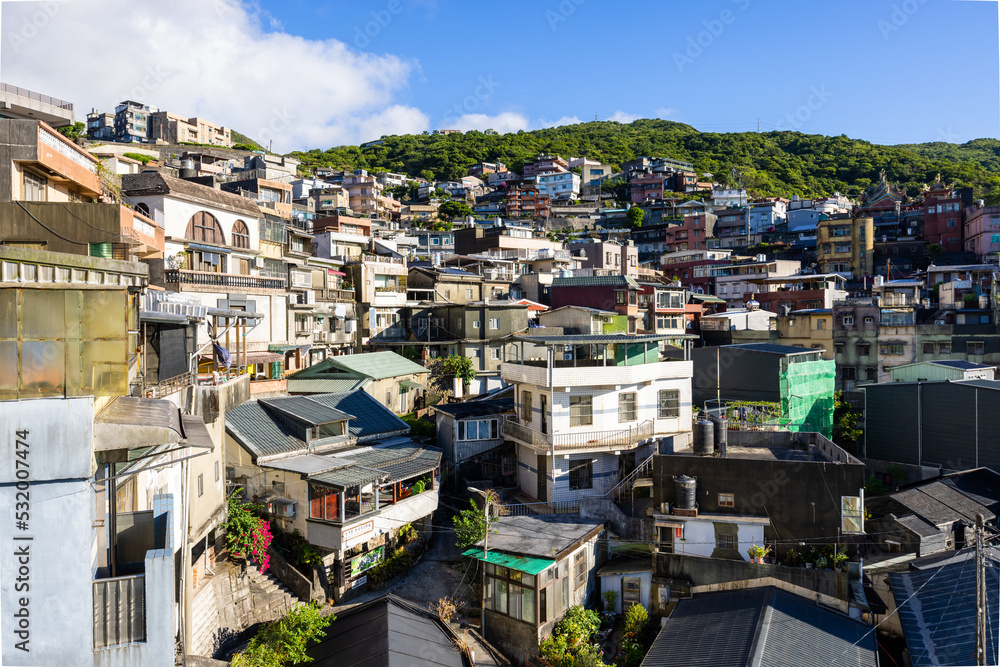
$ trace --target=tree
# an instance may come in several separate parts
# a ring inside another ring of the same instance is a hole
[[[456,377],[461,378],[463,384],[466,388],[476,377],[476,372],[474,363],[471,358],[457,355],[452,355],[444,360],[442,368],[444,373]]]
[[[76,122],[71,126],[66,126],[58,128],[59,132],[71,140],[75,140],[82,137],[86,137],[86,125],[82,122]]]
[[[321,616],[318,602],[312,601],[307,605],[299,604],[281,619],[268,623],[256,633],[246,649],[233,657],[232,667],[282,667],[289,663],[296,664],[312,662],[314,660],[305,653],[309,644],[325,636],[324,629],[336,618],[332,616]]]
[[[450,200],[441,204],[438,209],[438,214],[449,219],[469,217],[473,215],[473,210],[464,202],[454,200]]]
[[[842,392],[836,392],[835,396],[834,411],[833,440],[836,444],[852,454],[857,454],[857,445],[864,432],[858,425],[862,418],[861,414],[854,411],[852,405],[842,399]]]
[[[628,211],[626,215],[627,220],[630,226],[634,229],[641,228],[645,213],[642,208],[633,205]]]
[[[453,519],[457,548],[464,549],[474,546],[484,539],[488,530],[487,521],[484,511],[474,500],[470,499],[470,509],[461,510]],[[485,501],[488,504],[496,502],[496,497],[493,492],[487,491],[487,497]],[[498,519],[490,517],[489,526],[493,525]]]

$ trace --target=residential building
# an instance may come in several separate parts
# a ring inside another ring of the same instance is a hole
[[[835,360],[833,340],[833,309],[822,309],[794,310],[784,314],[779,314],[776,320],[779,344],[797,347],[823,350],[823,359]]]
[[[581,269],[589,269],[593,271],[593,275],[624,275],[634,277],[638,275],[639,249],[631,241],[621,244],[611,241],[591,241],[573,241],[569,243],[568,249],[579,261]]]
[[[748,209],[744,207],[737,207],[716,210],[717,220],[715,234],[719,239],[720,247],[729,248],[748,247],[760,242],[761,238],[759,233],[750,230],[748,219]]]
[[[848,198],[837,192],[831,197],[812,199],[802,199],[797,195],[793,195],[791,200],[786,204],[787,229],[788,233],[806,234],[815,231],[820,220],[824,215],[828,218],[850,214],[853,206]]]
[[[99,112],[95,109],[87,115],[87,138],[93,141],[113,141],[115,129],[115,114],[109,113]]]
[[[569,172],[554,172],[537,174],[536,181],[539,195],[548,197],[550,201],[579,200],[581,180],[579,175]]]
[[[699,324],[702,346],[722,346],[752,343],[777,343],[777,313],[754,308],[752,309],[736,309],[701,315]]]
[[[732,207],[745,207],[748,203],[748,195],[746,190],[741,188],[729,188],[718,187],[713,188],[712,199],[712,205],[717,209],[728,209]]]
[[[545,311],[538,314],[538,325],[554,333],[560,333],[578,335],[621,333],[628,333],[628,317],[612,311],[602,310],[585,306],[569,305]]]
[[[598,196],[600,193],[601,184],[605,181],[611,178],[614,170],[612,166],[603,164],[593,163],[589,161],[581,166],[581,192],[582,196]]]
[[[987,522],[993,522],[1000,511],[1000,475],[986,467],[942,475],[935,479],[922,481],[891,493],[868,497],[865,508],[871,517],[867,520],[869,533],[878,538],[872,541],[873,555],[913,554],[920,558],[941,553],[959,551],[975,543],[975,529],[976,515],[981,513]],[[895,483],[890,474],[882,474],[891,485]]]
[[[648,173],[637,173],[632,176],[629,183],[630,193],[631,200],[633,204],[642,204],[649,201],[656,201],[664,199],[664,194],[666,179],[663,174],[650,172]]]
[[[311,200],[314,212],[319,216],[329,215],[335,213],[346,212],[350,207],[350,203],[349,192],[340,186],[335,186],[327,184],[320,186],[311,188],[306,196]]]
[[[506,205],[507,216],[515,218],[523,217],[538,218],[547,218],[550,213],[550,198],[541,191],[538,186],[532,183],[527,183],[517,186],[512,186],[507,190]]]
[[[936,361],[924,361],[893,368],[891,372],[891,382],[918,382],[952,380],[974,380],[978,379],[991,381],[995,379],[996,367],[964,361],[940,360]]]
[[[762,234],[775,231],[779,228],[784,228],[787,224],[787,200],[776,198],[748,203],[747,209],[747,223],[751,234]]]
[[[428,386],[429,370],[393,352],[381,351],[332,357],[288,377],[288,393],[294,395],[310,395],[362,390],[395,414],[408,414],[421,406],[422,392]]]
[[[714,236],[717,217],[714,213],[702,213],[685,216],[680,224],[667,226],[663,235],[664,244],[661,249],[668,253],[684,252],[690,250],[700,250],[708,248],[708,239]]]
[[[488,537],[488,548],[473,547],[462,554],[484,562],[483,593],[483,637],[507,655],[521,657],[525,651],[537,653],[540,642],[551,634],[554,627],[572,605],[585,605],[597,588],[596,571],[606,558],[605,528],[602,523],[557,516],[509,516],[496,523]]]
[[[695,250],[677,251],[665,254],[660,257],[661,270],[667,276],[680,281],[682,285],[694,294],[710,295],[715,289],[715,279],[710,272],[712,267],[725,266],[733,263],[732,250],[726,249],[714,249],[712,250]]]
[[[148,138],[150,142],[163,142],[169,144],[194,143],[225,147],[231,147],[233,143],[230,129],[210,122],[202,118],[196,117],[186,117],[166,111],[156,111],[149,114],[147,122]]]
[[[847,298],[846,280],[841,274],[798,274],[786,276],[750,277],[745,280],[747,286],[756,290],[751,298],[759,303],[762,309],[780,313],[791,310],[814,309],[830,309],[836,301]]]
[[[276,524],[285,532],[298,531],[320,552],[332,599],[341,602],[367,590],[364,572],[387,557],[400,541],[399,530],[406,523],[423,530],[438,506],[440,451],[428,449],[403,436],[410,428],[362,390],[346,394],[280,397],[250,401],[232,409],[226,417],[226,457],[231,473],[246,495],[268,506]]]
[[[292,184],[257,177],[245,178],[240,178],[240,174],[245,172],[236,172],[237,180],[228,181],[221,184],[221,190],[239,195],[253,201],[263,210],[272,212],[273,215],[289,221],[293,218],[292,191]]]
[[[74,125],[75,117],[72,103],[26,89],[0,82],[0,119],[14,119],[40,121],[56,128]]]
[[[441,302],[451,304],[468,304],[481,301],[485,298],[483,280],[482,276],[455,268],[419,267],[410,267],[407,284],[408,299],[418,301]]]
[[[680,441],[689,438],[691,418],[691,388],[692,366],[686,350],[665,343],[669,336],[613,334],[551,335],[541,332],[518,337],[514,345],[518,348],[501,367],[502,379],[515,386],[518,419],[503,422],[504,435],[517,444],[520,492],[545,503],[577,502],[590,496],[604,496],[650,454],[655,440],[671,435]]]
[[[696,348],[693,352],[695,379],[693,397],[696,406],[727,405],[734,401],[756,403],[774,419],[782,419],[790,430],[815,432],[831,437],[833,424],[835,361],[822,359],[824,350],[769,344],[744,344]]]
[[[147,143],[149,134],[149,116],[159,110],[157,108],[138,102],[127,100],[120,103],[115,109],[114,134],[114,141],[121,143]]]
[[[429,204],[411,204],[401,206],[401,221],[413,224],[424,224],[438,220],[438,205],[433,203]]]
[[[918,361],[919,347],[916,333],[917,315],[921,305],[920,296],[924,283],[919,280],[887,280],[873,287],[880,310],[879,319],[877,359],[878,382],[890,381],[892,367],[904,365]]]
[[[877,667],[880,663],[874,629],[859,621],[818,605],[804,590],[800,596],[773,586],[743,590],[701,593],[690,599],[681,599],[668,619],[664,622],[641,667],[684,667],[696,660],[710,664],[737,667],[792,665],[818,667],[844,662],[861,667]],[[728,637],[746,637],[746,642],[720,641],[719,628],[724,628]],[[803,637],[816,637],[806,647],[798,641]]]
[[[865,388],[865,455],[866,459],[905,465],[918,478],[938,474],[930,470],[922,473],[916,468],[921,466],[948,471],[966,470],[983,466],[996,470],[1000,462],[1000,444],[997,431],[988,427],[1000,414],[1000,382],[985,380],[941,380],[943,381],[889,382],[870,385]]]
[[[512,391],[506,391],[510,398],[491,400],[471,400],[455,403],[440,403],[433,407],[436,420],[438,447],[442,450],[446,468],[443,474],[447,478],[449,469],[456,474],[463,469],[467,471],[477,468],[475,462],[483,459],[485,455],[502,446],[505,442],[499,426],[515,409]],[[516,484],[516,458],[509,455],[506,459],[506,470],[501,472],[501,476],[511,477],[511,484]],[[480,469],[470,475],[462,473],[467,479],[485,479],[492,476],[484,474],[485,470]],[[490,457],[491,462],[497,457]]]
[[[974,208],[966,208],[963,230],[966,251],[975,254],[977,261],[986,262],[1000,253],[1000,206],[978,206]]]
[[[173,665],[179,617],[189,591],[184,582],[193,528],[183,529],[175,506],[189,502],[181,486],[195,481],[188,475],[198,458],[211,455],[214,444],[200,415],[184,413],[171,401],[130,397],[139,372],[139,293],[147,285],[148,267],[142,263],[0,245],[0,301],[8,305],[0,340],[5,355],[0,394],[0,425],[9,435],[8,464],[0,475],[2,509],[20,521],[14,544],[0,559],[0,568],[11,576],[11,585],[0,590],[0,608],[5,619],[26,619],[6,626],[0,660],[6,664],[29,662],[65,665]],[[221,484],[208,480],[208,495],[221,499]],[[30,494],[31,507],[14,507]],[[202,505],[190,517],[201,522]],[[45,618],[60,618],[59,624],[38,622]],[[13,586],[17,572],[26,586]]]
[[[101,197],[102,190],[97,168],[99,161],[92,155],[78,147],[50,126],[40,121],[9,119],[0,119],[0,125],[7,137],[1,149],[5,158],[0,183],[0,201],[47,202],[91,202]]]
[[[839,273],[857,279],[874,274],[874,225],[872,217],[863,218],[830,218],[819,221],[817,229],[817,260],[818,270],[823,273]]]
[[[939,173],[935,182],[925,188],[923,195],[923,235],[926,243],[940,245],[943,253],[960,253],[965,249],[963,242],[963,211],[964,207],[961,195],[954,187],[943,183]]]
[[[628,333],[635,333],[639,315],[638,294],[641,289],[637,281],[629,276],[619,274],[613,275],[558,278],[553,279],[551,294],[551,307],[555,309],[571,305],[583,305],[607,311],[612,311],[628,318]]]
[[[298,168],[300,164],[299,160],[290,156],[286,156],[269,153],[255,153],[244,158],[244,171],[253,172],[247,176],[284,183],[290,183],[298,178]]]
[[[852,392],[861,384],[879,382],[878,364],[880,311],[876,297],[852,297],[834,302],[833,311],[833,341],[837,372],[837,391]]]
[[[417,241],[417,245],[416,252],[419,257],[431,257],[436,253],[447,255],[456,252],[455,239],[454,232],[425,230],[415,230],[413,233]]]
[[[400,309],[406,305],[407,285],[407,269],[405,260],[372,254],[364,254],[359,257],[349,257],[346,271],[355,289],[355,300],[360,305],[361,347],[378,342],[381,338],[394,339],[398,336],[403,326]]]
[[[364,217],[378,217],[386,208],[380,200],[383,187],[374,175],[370,175],[364,170],[356,170],[354,174],[344,177],[343,186],[348,190],[350,207],[357,215]]]
[[[325,213],[318,210],[317,216],[311,220],[308,227],[313,234],[317,235],[328,232],[345,235],[352,235],[358,237],[372,237],[372,220],[367,218],[360,218],[339,212]]]
[[[523,177],[526,179],[537,176],[540,174],[554,172],[565,172],[569,170],[567,161],[558,156],[548,155],[539,155],[535,161],[529,164],[525,164],[523,170]]]
[[[385,188],[403,187],[411,180],[406,174],[389,172],[379,172],[376,176]]]
[[[467,175],[482,179],[484,176],[492,174],[508,172],[507,166],[500,162],[480,162],[468,168]]]
[[[759,281],[774,278],[782,279],[798,274],[801,266],[800,262],[795,260],[765,260],[762,255],[758,261],[712,266],[708,270],[708,275],[715,279],[715,295],[725,300],[730,306],[737,307],[743,305],[752,300],[761,292],[770,291],[767,285]]]
[[[686,290],[678,284],[668,284],[648,282],[640,282],[641,290],[638,296],[640,310],[642,317],[639,327],[644,333],[686,335],[693,329],[694,319],[693,313],[688,312],[687,305]]]

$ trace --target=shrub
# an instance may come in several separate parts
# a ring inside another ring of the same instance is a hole
[[[269,567],[270,556],[266,553],[273,539],[269,523],[252,512],[252,506],[244,503],[234,493],[228,501],[228,520],[222,526],[226,532],[227,547],[230,555],[239,558],[244,558],[249,562],[256,563],[262,573]]]
[[[333,616],[321,617],[318,603],[314,601],[307,605],[296,605],[287,615],[280,619],[267,624],[257,632],[245,650],[235,655],[232,661],[232,667],[282,667],[286,664],[295,664],[313,662],[306,652],[309,643],[325,635],[324,628],[336,618]]]
[[[412,525],[411,523],[407,523],[398,529],[397,538],[400,544],[408,544],[416,540],[418,536],[416,529]]]
[[[375,589],[379,588],[390,580],[408,571],[413,566],[413,560],[411,554],[403,547],[399,547],[388,557],[381,563],[368,570],[367,575],[367,580],[370,588]]]
[[[635,602],[626,610],[625,617],[625,624],[624,631],[626,635],[631,633],[637,636],[641,635],[645,628],[648,622],[648,611],[640,604]]]
[[[612,590],[608,590],[603,593],[603,597],[605,602],[605,610],[609,612],[614,613],[616,606],[618,595],[616,591]]]
[[[128,152],[123,154],[123,157],[129,158],[141,162],[144,166],[155,159],[148,155],[130,152]]]
[[[600,628],[600,618],[597,612],[585,609],[580,605],[570,607],[563,619],[556,625],[551,636],[542,641],[539,647],[541,656],[555,667],[575,667],[577,658],[582,652],[587,653],[590,649],[589,639]]]

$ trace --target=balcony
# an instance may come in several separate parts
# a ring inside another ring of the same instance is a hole
[[[536,449],[555,452],[584,451],[609,451],[632,448],[653,436],[655,426],[651,420],[625,429],[605,431],[574,431],[559,433],[544,433],[508,418],[502,424],[502,433],[506,437]]]
[[[102,649],[142,642],[146,640],[145,596],[145,574],[96,580],[93,584],[94,616],[94,649]]]
[[[588,360],[581,360],[574,361],[555,361],[551,369],[544,361],[506,362],[501,365],[501,378],[510,383],[527,384],[543,387],[600,386],[637,384],[663,379],[691,378],[693,374],[693,364],[689,361],[665,361],[626,366],[610,364],[604,365],[600,359]]]
[[[183,269],[167,269],[165,273],[165,282],[177,287],[179,291],[205,291],[214,292],[222,289],[235,289],[250,292],[272,291],[285,292],[286,279],[277,277],[264,277],[196,271]]]
[[[325,290],[316,290],[317,300],[332,302],[354,302],[355,292],[353,289],[325,289]]]
[[[379,255],[367,254],[357,256],[351,256],[339,259],[346,259],[345,263],[348,264],[374,263],[393,264],[405,267],[405,259]]]

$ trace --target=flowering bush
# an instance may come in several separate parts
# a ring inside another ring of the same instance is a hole
[[[232,557],[244,558],[249,562],[257,564],[261,572],[268,570],[270,557],[267,552],[273,539],[269,523],[265,520],[255,515],[251,510],[251,506],[242,502],[235,494],[229,498],[228,507],[228,520],[223,526],[226,532],[227,549]]]

